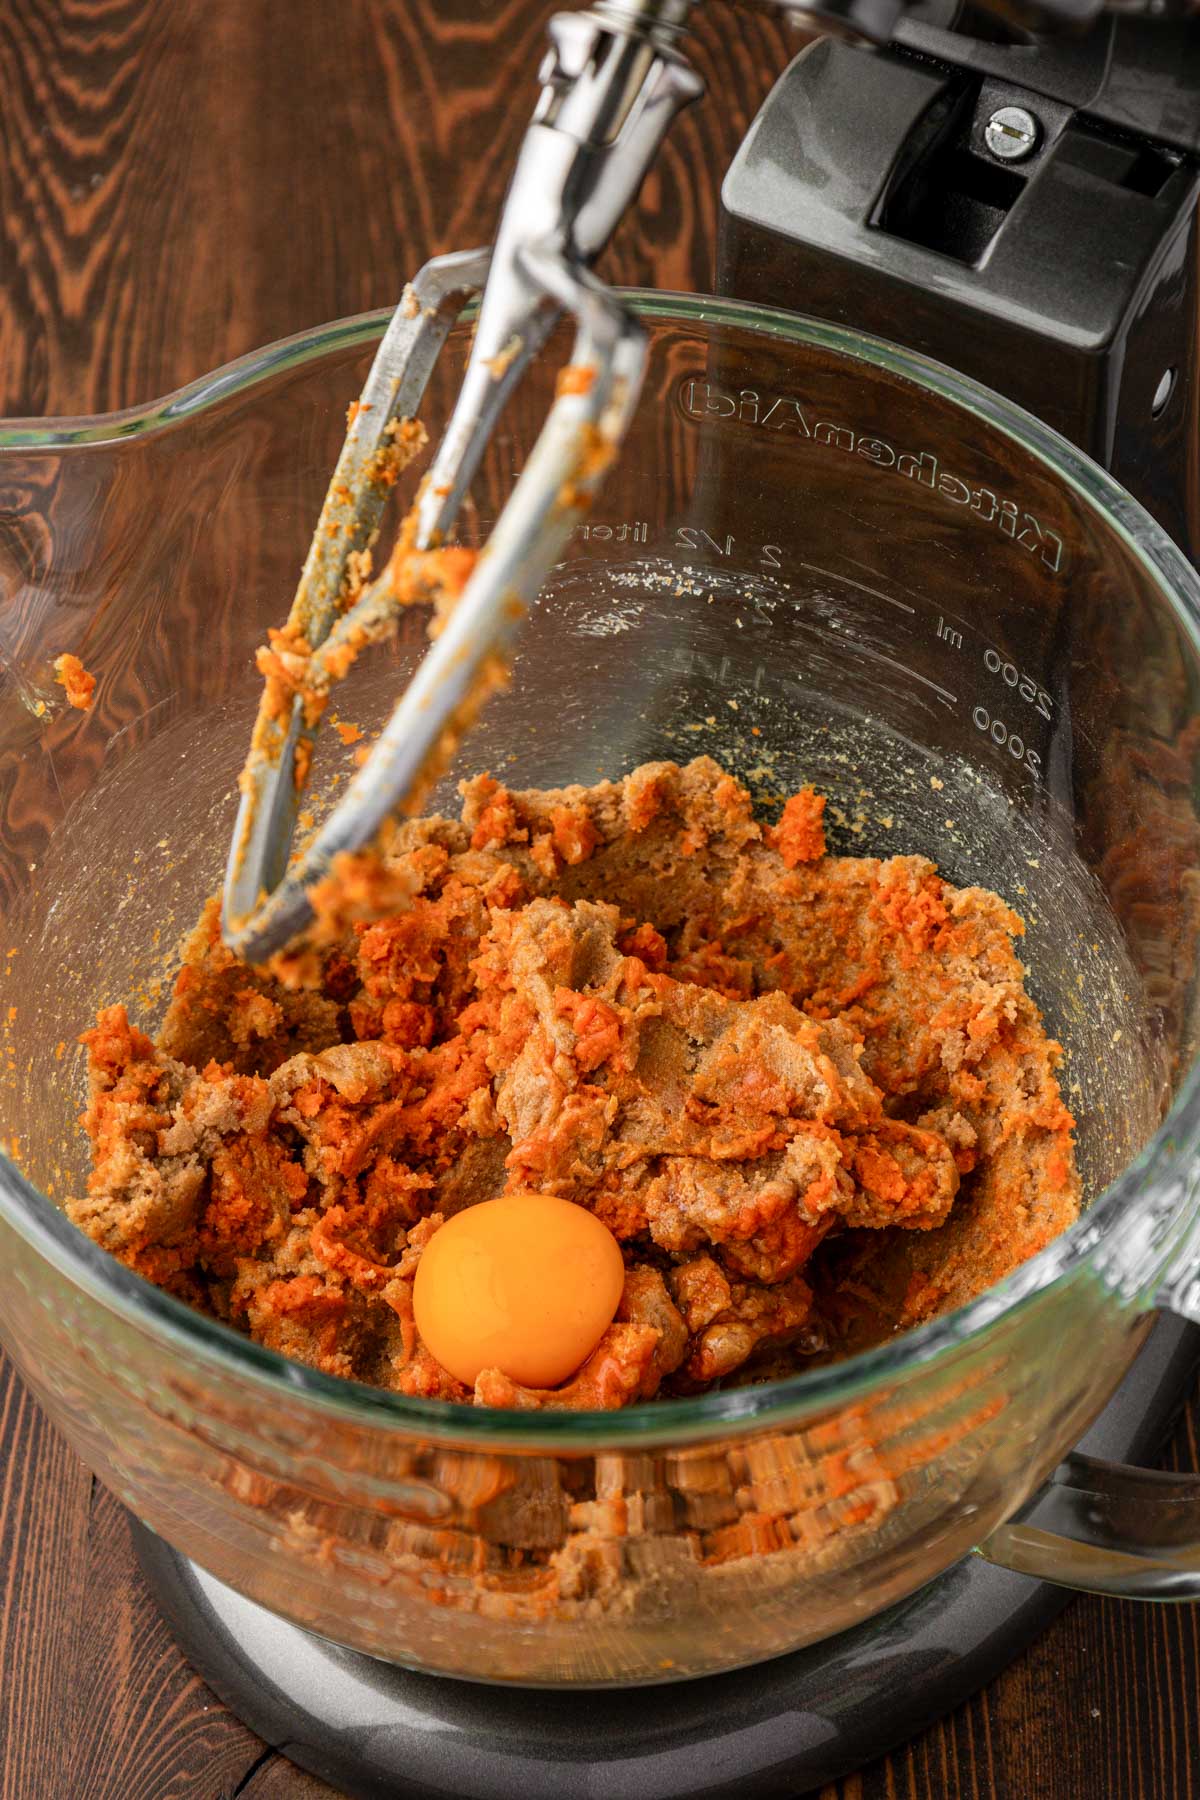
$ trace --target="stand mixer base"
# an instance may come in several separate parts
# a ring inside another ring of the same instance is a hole
[[[1067,1603],[1070,1594],[969,1558],[895,1608],[834,1639],[742,1671],[690,1682],[635,1690],[537,1690],[492,1686],[415,1673],[337,1646],[278,1617],[225,1586],[134,1520],[134,1543],[143,1571],[185,1655],[221,1699],[272,1747],[358,1800],[557,1800],[583,1793],[596,1800],[790,1800],[858,1768],[960,1703],[1015,1658]],[[1081,1449],[1108,1458],[1145,1461],[1161,1447],[1200,1363],[1200,1329],[1164,1317]]]

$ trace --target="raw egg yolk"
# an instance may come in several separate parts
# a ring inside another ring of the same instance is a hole
[[[481,1371],[495,1368],[522,1385],[544,1389],[563,1383],[589,1355],[614,1317],[623,1290],[625,1270],[619,1246],[607,1228],[583,1207],[551,1195],[520,1192],[473,1205],[450,1218],[429,1240],[418,1266],[412,1295],[416,1326],[426,1346],[441,1365],[462,1382],[472,1387]]]

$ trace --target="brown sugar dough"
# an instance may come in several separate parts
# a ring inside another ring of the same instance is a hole
[[[991,892],[951,887],[923,857],[859,858],[825,855],[821,798],[804,789],[770,828],[757,824],[747,792],[704,757],[683,768],[655,763],[590,789],[511,792],[486,775],[464,785],[462,819],[424,818],[400,828],[378,886],[403,902],[320,949],[315,985],[298,989],[240,963],[221,944],[215,905],[196,928],[156,1045],[110,1007],[89,1033],[93,1167],[87,1195],[68,1206],[74,1221],[136,1271],[283,1353],[327,1371],[414,1395],[519,1407],[608,1407],[781,1373],[867,1345],[973,1297],[1046,1244],[1079,1213],[1072,1126],[1055,1078],[1060,1051],[1045,1032],[1012,945],[1022,922]],[[596,1212],[620,1241],[628,1272],[619,1313],[590,1358],[562,1388],[535,1392],[485,1370],[471,1394],[436,1363],[415,1332],[411,1289],[422,1248],[448,1215],[521,1186],[556,1193]]]

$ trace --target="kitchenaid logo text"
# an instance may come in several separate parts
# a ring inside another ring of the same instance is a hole
[[[750,389],[728,390],[707,379],[686,377],[678,390],[684,415],[696,419],[722,419],[809,440],[815,445],[826,446],[934,490],[949,504],[965,508],[1012,539],[1054,573],[1066,565],[1062,539],[1016,501],[1004,498],[987,487],[973,486],[944,468],[932,451],[901,450],[880,436],[860,434],[850,426],[809,416],[797,398]]]

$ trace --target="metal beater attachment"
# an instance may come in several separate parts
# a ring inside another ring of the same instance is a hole
[[[314,917],[312,890],[332,875],[335,856],[370,844],[438,756],[469,723],[487,667],[504,648],[591,498],[631,421],[645,365],[644,333],[589,270],[637,190],[674,116],[700,94],[702,84],[673,47],[693,0],[600,0],[589,12],[554,17],[538,107],[525,137],[493,250],[436,258],[416,278],[387,330],[356,408],[302,573],[277,660],[296,666],[296,684],[283,705],[270,683],[256,723],[224,886],[223,931],[227,945],[248,961],[263,961],[306,931]],[[571,368],[524,469],[456,605],[342,800],[299,858],[288,866],[304,781],[328,688],[360,644],[387,636],[402,603],[387,572],[362,589],[363,556],[376,539],[392,472],[439,352],[464,303],[482,292],[477,331],[460,396],[416,502],[411,545],[416,552],[444,544],[507,396],[565,311],[578,321]]]

